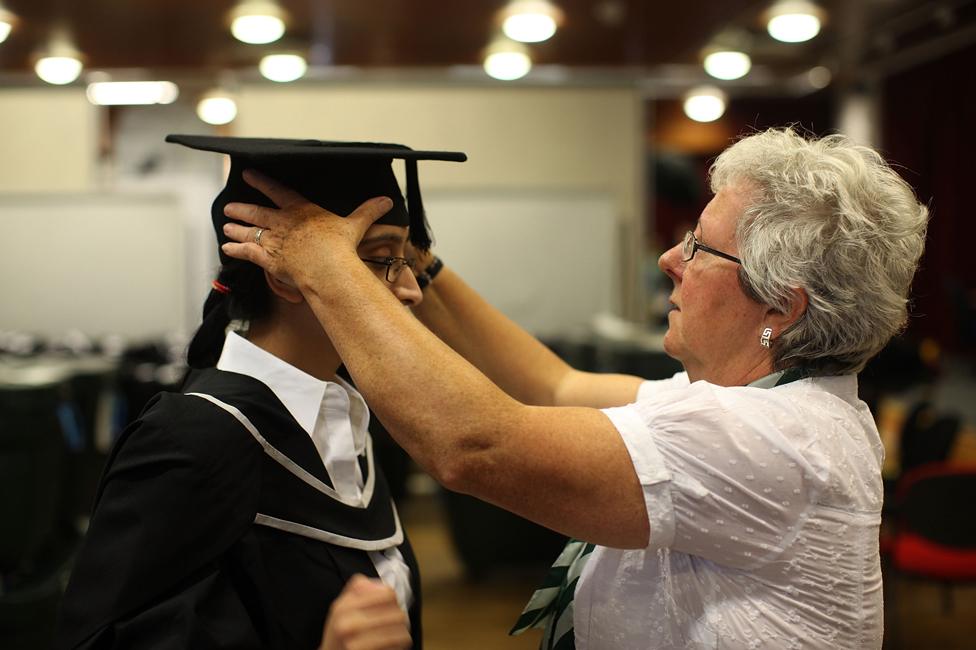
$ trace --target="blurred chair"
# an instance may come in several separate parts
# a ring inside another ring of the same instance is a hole
[[[938,413],[930,402],[922,401],[915,405],[909,413],[903,426],[900,438],[900,464],[902,476],[906,476],[916,468],[933,463],[939,463],[947,461],[961,426],[961,419],[954,414]]]
[[[885,396],[901,395],[912,390],[921,391],[924,396],[930,394],[931,388],[941,373],[941,361],[942,355],[940,346],[931,339],[925,339],[919,342],[902,336],[892,339],[882,351],[870,361],[858,375],[859,396],[877,417],[879,404]]]
[[[604,364],[603,371],[608,372],[634,375],[647,380],[655,380],[666,379],[683,370],[681,363],[669,356],[665,352],[656,350],[649,350],[631,346],[608,347],[602,357]]]
[[[61,384],[0,387],[0,646],[6,649],[47,647],[50,643],[61,588],[77,536],[64,525],[66,517],[63,488],[63,478],[66,461],[66,445],[57,410],[63,399]]]
[[[84,529],[78,522],[86,522],[91,512],[103,468],[107,459],[109,447],[122,426],[119,410],[121,399],[119,390],[116,363],[106,358],[93,356],[83,359],[74,359],[67,363],[70,373],[67,386],[67,399],[62,408],[62,427],[68,430],[65,419],[73,420],[74,435],[66,438],[70,441],[64,477],[65,487],[66,515],[71,524]],[[70,408],[70,416],[65,412]]]
[[[14,572],[29,569],[35,562],[35,557],[42,546],[54,535],[62,517],[61,488],[65,462],[65,443],[56,412],[61,400],[58,386],[0,388],[0,534],[0,569],[5,577]]]
[[[476,498],[444,489],[442,490],[450,535],[468,577],[473,580],[479,580],[499,569],[513,569],[536,570],[542,575],[565,545],[567,537]]]
[[[569,365],[575,369],[583,371],[593,371],[597,369],[597,345],[592,341],[561,337],[554,337],[540,339],[548,348]]]
[[[976,500],[976,465],[958,465],[946,463],[931,463],[916,468],[902,477],[895,494],[896,525],[894,531],[883,543],[889,580],[912,579],[941,584],[943,614],[950,614],[953,609],[953,587],[965,584],[976,584],[976,519],[973,515],[973,504]],[[898,611],[894,606],[895,584],[886,588],[889,613],[893,614]],[[897,633],[899,621],[897,616],[889,615],[891,631]]]

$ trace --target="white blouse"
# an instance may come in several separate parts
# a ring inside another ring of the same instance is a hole
[[[361,497],[364,486],[364,479],[357,457],[364,453],[368,432],[369,412],[364,400],[356,389],[338,377],[332,382],[322,381],[289,364],[233,332],[228,332],[217,369],[252,376],[268,386],[298,423],[311,437],[334,488],[341,496],[356,500]],[[400,606],[406,611],[413,600],[409,568],[397,547],[381,551],[368,551],[369,556],[383,582],[395,590]]]
[[[856,376],[804,379],[770,389],[750,387],[720,387],[701,381],[690,384],[684,372],[670,379],[642,384],[636,403],[604,411],[618,429],[628,449],[644,492],[650,527],[649,545],[644,551],[597,547],[584,569],[576,590],[574,620],[577,649],[801,648],[881,648],[883,625],[882,588],[878,543],[882,501],[882,446],[871,413],[857,397]]]

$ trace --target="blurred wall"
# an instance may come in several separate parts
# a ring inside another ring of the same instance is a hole
[[[496,192],[512,196],[525,191],[550,193],[555,200],[568,192],[589,192],[610,195],[613,204],[620,254],[613,260],[621,294],[618,302],[625,316],[639,315],[642,298],[636,287],[643,223],[643,102],[636,88],[534,88],[452,87],[429,85],[347,85],[273,87],[265,84],[244,86],[239,97],[239,116],[234,125],[234,135],[289,137],[397,142],[419,149],[464,150],[470,158],[465,164],[429,163],[420,166],[420,177],[424,191],[469,191],[473,201]]]
[[[193,301],[192,310],[185,297],[188,260],[186,231],[181,219],[183,211],[176,195],[190,184],[184,181],[145,186],[123,183],[115,161],[106,156],[109,145],[109,109],[95,107],[86,99],[84,87],[58,88],[45,87],[0,90],[0,139],[4,156],[0,157],[0,224],[15,245],[0,260],[3,282],[0,286],[0,330],[19,330],[57,340],[72,329],[96,336],[115,334],[138,340],[186,330],[196,320],[202,298]],[[140,106],[131,112],[149,116],[154,109]],[[152,119],[165,123],[158,112]]]
[[[536,220],[537,259],[509,249],[497,251],[500,260],[517,255],[544,268],[552,267],[551,257],[571,250],[573,268],[601,278],[603,298],[579,305],[598,303],[623,316],[638,317],[642,298],[637,288],[644,206],[643,102],[637,89],[622,87],[559,88],[454,86],[394,83],[293,85],[245,84],[238,90],[239,112],[236,122],[217,131],[232,135],[402,142],[416,148],[457,149],[469,153],[465,164],[429,163],[420,166],[421,183],[434,205],[437,195],[470,199],[474,213],[496,201],[500,211],[515,202],[514,214],[526,214],[526,226],[533,217],[532,205],[546,205],[548,217]],[[0,162],[0,193],[101,192],[133,194],[171,194],[179,198],[168,205],[176,222],[183,221],[183,239],[171,238],[173,249],[165,260],[183,256],[184,277],[175,300],[186,332],[193,330],[217,263],[208,213],[212,199],[224,181],[219,157],[162,143],[166,132],[214,133],[214,128],[197,121],[190,104],[182,102],[172,106],[97,109],[88,103],[82,89],[41,88],[0,91],[0,115],[5,157]],[[545,236],[563,210],[566,224],[601,221],[593,227],[566,228],[577,236],[578,248],[558,250]],[[511,299],[525,303],[524,296],[550,289],[541,282],[547,275],[528,269],[516,281],[506,280]],[[484,228],[504,228],[495,241],[520,237],[518,251],[524,250],[531,227],[516,229],[485,220]],[[53,299],[49,291],[31,285],[32,272],[18,272],[21,293],[43,300]],[[56,258],[27,255],[48,270],[47,275],[71,274]],[[66,331],[76,324],[44,321],[44,331]],[[125,292],[132,310],[151,295]],[[133,241],[114,238],[103,246],[131,247]],[[31,329],[28,318],[3,326]],[[603,206],[584,214],[589,204]],[[63,197],[68,209],[74,197]]]
[[[0,258],[0,330],[18,330],[54,339],[73,329],[93,336],[116,335],[138,340],[181,331],[187,318],[182,297],[186,269],[180,204],[173,194],[89,193],[0,194],[0,230],[16,246],[8,246]]]
[[[86,100],[84,88],[53,89],[45,87],[34,89],[7,89],[0,91],[0,138],[3,154],[0,158],[0,192],[65,191],[82,191],[90,189],[96,174],[97,136],[97,110]]]

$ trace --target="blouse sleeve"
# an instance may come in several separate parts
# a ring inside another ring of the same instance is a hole
[[[684,389],[664,391],[628,406],[604,410],[624,439],[643,489],[651,529],[649,548],[670,548],[735,568],[752,568],[788,554],[794,536],[820,491],[825,473],[813,465],[804,452],[813,442],[804,430],[802,410],[760,388],[722,388],[698,381]]]
[[[687,373],[682,371],[669,378],[658,380],[646,380],[641,383],[638,389],[636,401],[641,401],[653,398],[664,391],[676,388],[686,388],[689,384]]]

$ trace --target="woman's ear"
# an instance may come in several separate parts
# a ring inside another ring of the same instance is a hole
[[[776,335],[786,330],[800,319],[806,311],[808,304],[808,296],[805,290],[801,288],[793,288],[791,291],[791,296],[789,305],[786,311],[780,311],[773,308],[768,309],[763,322],[765,326],[772,327]]]
[[[289,303],[298,304],[304,301],[304,297],[298,288],[289,282],[271,275],[268,271],[264,272],[268,286],[275,295]]]

